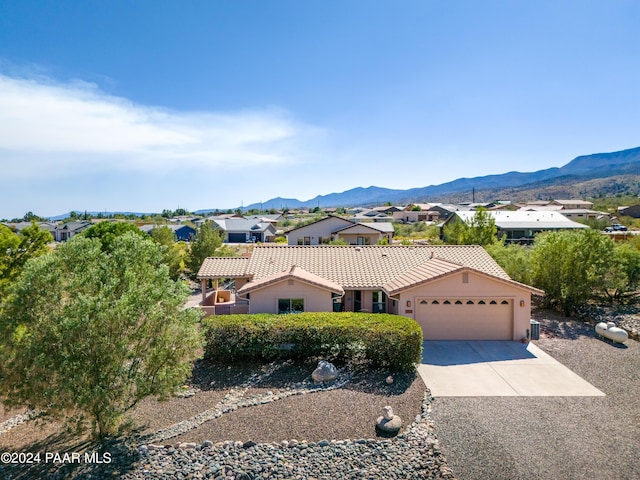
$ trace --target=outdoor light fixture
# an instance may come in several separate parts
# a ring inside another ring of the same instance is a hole
[[[409,300],[406,301],[406,306],[409,307],[411,307],[411,301]]]
[[[524,300],[520,300],[520,307],[524,307],[525,306],[525,302]]]

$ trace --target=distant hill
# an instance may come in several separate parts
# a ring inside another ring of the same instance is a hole
[[[438,202],[452,203],[469,202],[486,202],[500,199],[516,201],[545,200],[556,198],[581,198],[627,194],[640,194],[640,147],[609,153],[601,153],[579,156],[560,168],[551,168],[528,173],[514,172],[470,178],[462,178],[442,184],[404,190],[383,188],[375,186],[354,188],[343,192],[317,196],[309,200],[302,201],[297,199],[277,197],[266,201],[245,206],[242,210],[296,208],[367,206],[379,205],[388,202],[395,204]],[[88,212],[93,215],[100,213],[107,215],[118,213],[140,216],[147,214],[136,212]],[[196,214],[206,214],[216,210],[216,208],[196,210]],[[70,217],[69,213],[50,218],[60,220]]]
[[[626,193],[635,187],[634,193],[638,193],[638,179],[634,177],[640,174],[640,147],[616,152],[579,156],[562,167],[546,169],[528,173],[514,172],[470,178],[462,178],[442,184],[405,190],[396,190],[372,186],[366,188],[358,187],[344,192],[318,196],[306,201],[294,199],[275,198],[267,201],[246,206],[244,210],[264,208],[296,208],[335,207],[373,205],[389,202],[396,204],[421,203],[432,201],[449,202],[472,201],[472,192],[475,192],[475,201],[487,201],[501,198],[515,200],[545,199],[551,198],[597,196],[609,191],[617,193]],[[601,181],[586,183],[597,178]],[[604,179],[611,179],[607,184]]]

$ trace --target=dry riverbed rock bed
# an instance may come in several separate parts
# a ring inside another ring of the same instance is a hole
[[[418,375],[339,366],[338,378],[332,382],[316,384],[310,379],[315,363],[276,363],[268,365],[224,366],[197,362],[192,380],[167,401],[146,398],[127,418],[133,428],[126,436],[98,444],[91,442],[88,437],[67,432],[62,424],[30,418],[27,411],[2,412],[2,422],[20,419],[0,434],[0,451],[12,454],[20,461],[19,454],[40,454],[39,461],[0,464],[0,479],[47,478],[200,479],[278,479],[282,478],[327,479],[344,478],[455,479],[439,447],[430,416],[431,396]],[[389,437],[375,428],[375,421],[387,404],[403,419],[403,427],[397,436]],[[386,381],[391,373],[393,382]]]

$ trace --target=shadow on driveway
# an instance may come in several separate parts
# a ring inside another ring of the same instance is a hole
[[[532,359],[537,357],[527,349],[529,345],[513,341],[423,341],[422,364],[440,366],[447,366],[502,361]]]

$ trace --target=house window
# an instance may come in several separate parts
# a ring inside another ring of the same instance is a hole
[[[304,245],[311,245],[311,237],[307,236],[305,236],[304,239]]]
[[[297,299],[284,299],[280,298],[278,301],[278,313],[281,314],[299,313],[304,312],[304,299],[299,298]]]
[[[303,245],[303,238],[299,237],[297,239],[297,245]]]
[[[321,245],[325,243],[324,240],[324,238],[320,236],[318,238],[318,244]]]
[[[354,292],[354,311],[357,312],[361,311],[362,305],[362,292],[358,290]]]
[[[373,291],[372,294],[372,309],[373,313],[386,313],[386,299],[383,291]]]

